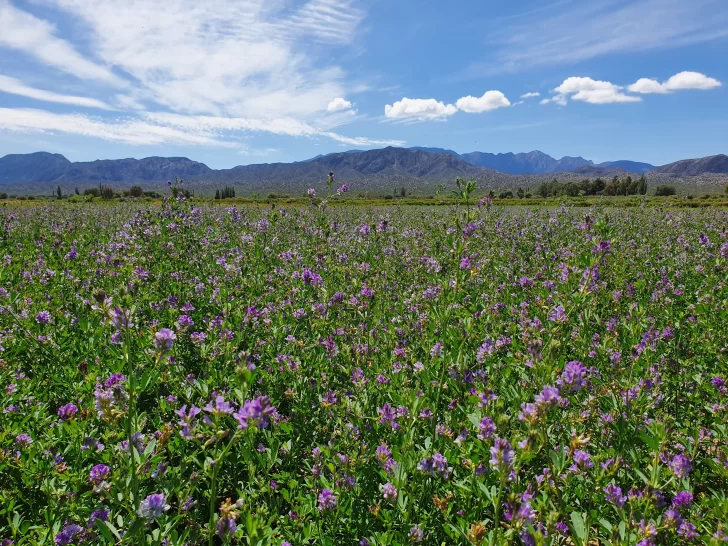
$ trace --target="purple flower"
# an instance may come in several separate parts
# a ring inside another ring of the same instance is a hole
[[[674,529],[682,523],[682,517],[679,511],[675,508],[671,508],[666,510],[662,518],[662,522],[666,527]]]
[[[335,508],[337,505],[337,499],[333,492],[330,489],[326,488],[321,491],[318,497],[318,509],[321,511]]]
[[[581,450],[576,450],[573,455],[574,465],[570,468],[574,471],[578,471],[585,470],[593,468],[594,464],[591,460],[590,454],[585,451]]]
[[[677,531],[678,535],[687,540],[692,540],[698,537],[699,535],[697,532],[695,525],[688,521],[683,521],[680,525]]]
[[[672,504],[673,507],[678,508],[688,507],[692,504],[693,500],[693,495],[688,491],[681,491],[673,497]]]
[[[448,479],[452,471],[452,467],[448,467],[448,461],[441,453],[437,452],[431,457],[423,459],[419,464],[417,468],[422,471],[428,473],[432,476],[438,475],[443,479]]]
[[[40,312],[36,315],[36,322],[39,324],[48,324],[51,320],[51,316],[49,312],[45,310]]]
[[[92,527],[95,521],[99,520],[100,521],[109,521],[109,509],[98,509],[93,511],[89,519],[89,527]]]
[[[238,429],[245,430],[251,425],[266,429],[270,422],[270,418],[276,415],[276,409],[270,403],[270,399],[266,396],[262,396],[250,401],[246,401],[243,406],[233,416],[239,423]]]
[[[479,439],[483,440],[491,438],[496,431],[496,427],[494,423],[492,418],[488,417],[483,417],[480,424],[478,426],[479,432],[477,436]]]
[[[162,328],[155,334],[154,341],[154,346],[156,351],[160,354],[165,354],[171,350],[176,339],[176,334],[170,329],[166,328]]]
[[[33,440],[28,434],[22,433],[17,435],[15,439],[15,443],[23,448],[27,448],[31,446],[33,442]]]
[[[97,485],[103,481],[109,475],[110,469],[107,465],[102,464],[98,464],[93,467],[90,472],[89,477],[89,481],[93,484]]]
[[[604,489],[604,493],[606,494],[606,498],[607,502],[613,504],[618,508],[622,508],[625,503],[627,497],[623,496],[621,488],[613,484],[609,484]]]
[[[391,502],[397,499],[398,492],[396,487],[391,483],[387,483],[382,486],[382,495],[384,499]]]
[[[237,525],[233,518],[222,517],[218,520],[216,528],[218,536],[222,538],[228,536],[233,535],[237,530]]]
[[[411,528],[408,535],[409,540],[413,543],[421,543],[424,539],[424,533],[420,526],[416,525]]]
[[[76,524],[70,524],[65,526],[61,532],[56,535],[55,540],[55,544],[60,546],[72,544],[75,540],[75,537],[83,532],[83,528]]]
[[[689,475],[692,469],[692,465],[690,459],[686,455],[679,453],[674,456],[668,463],[668,466],[677,479],[683,479]]]
[[[203,409],[207,412],[211,413],[216,416],[227,415],[233,414],[234,410],[233,406],[228,402],[220,395],[214,396],[214,407],[212,399]]]
[[[585,384],[586,372],[586,368],[584,364],[578,361],[569,361],[566,365],[564,370],[558,383],[561,388],[566,392],[575,392],[582,389]]]
[[[178,318],[177,322],[180,327],[190,327],[194,326],[194,322],[192,318],[190,316],[186,315],[182,315]]]
[[[316,197],[316,190],[313,188],[309,188],[307,191],[307,195],[312,198]]]
[[[515,452],[507,440],[499,438],[496,438],[494,444],[490,449],[490,453],[491,457],[489,461],[490,465],[496,470],[502,473],[506,473],[511,470],[514,460]]]
[[[71,403],[67,404],[59,408],[57,413],[60,419],[64,421],[71,419],[78,411],[77,406]]]
[[[165,494],[160,493],[148,495],[142,502],[138,512],[140,516],[146,519],[153,519],[161,517],[170,507],[166,502]]]

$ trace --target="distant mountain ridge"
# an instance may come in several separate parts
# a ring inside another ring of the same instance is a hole
[[[539,151],[522,154],[488,154],[477,152],[461,155],[450,150],[398,148],[390,147],[376,150],[339,152],[293,163],[256,164],[217,170],[206,165],[183,157],[106,160],[71,162],[62,155],[43,152],[10,155],[0,158],[0,189],[5,193],[40,194],[53,191],[59,184],[65,193],[81,188],[103,184],[121,188],[137,184],[147,189],[160,189],[166,186],[165,181],[177,178],[185,179],[189,188],[209,193],[224,185],[236,186],[241,194],[272,192],[299,196],[310,187],[320,187],[330,171],[334,172],[338,183],[349,183],[360,193],[389,194],[398,193],[404,186],[409,194],[434,194],[441,184],[448,184],[460,177],[478,182],[478,187],[496,190],[501,189],[532,188],[557,176],[561,181],[578,181],[584,178],[623,176],[638,174],[635,170],[627,170],[634,162],[619,161],[597,164],[579,157],[565,157],[557,160]],[[694,187],[715,187],[728,181],[728,158],[724,155],[675,163],[647,172],[649,184],[680,183]],[[520,171],[516,173],[502,172],[501,168]],[[495,165],[497,170],[483,165]],[[558,172],[552,169],[571,169]]]
[[[696,159],[690,159],[678,161],[655,169],[654,172],[660,174],[671,174],[683,176],[694,176],[706,173],[719,174],[728,174],[728,155],[722,154]]]
[[[652,170],[656,167],[647,163],[624,160],[605,162],[596,164],[579,156],[575,157],[565,156],[558,160],[538,150],[526,153],[504,153],[496,154],[481,152],[473,152],[461,154],[448,149],[438,148],[415,147],[411,148],[435,153],[447,153],[455,156],[470,164],[485,167],[505,173],[512,174],[543,174],[574,171],[583,167],[596,167],[606,169],[620,169],[635,173],[645,173]]]

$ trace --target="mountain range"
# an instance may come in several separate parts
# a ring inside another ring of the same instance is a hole
[[[358,150],[330,154],[299,162],[249,165],[217,170],[206,165],[183,157],[152,157],[140,159],[99,160],[88,162],[71,162],[62,155],[43,152],[7,155],[0,159],[0,182],[5,192],[26,193],[44,193],[58,185],[64,186],[67,193],[73,186],[84,187],[102,184],[121,188],[137,183],[148,189],[162,188],[167,180],[177,178],[185,179],[203,193],[212,191],[221,185],[233,185],[241,189],[240,193],[269,192],[299,194],[311,186],[320,185],[331,171],[335,172],[337,181],[352,184],[366,192],[387,192],[405,186],[410,193],[431,193],[440,183],[448,183],[459,177],[479,181],[479,186],[493,189],[531,187],[558,174],[559,180],[578,180],[588,177],[605,177],[647,174],[649,181],[656,183],[687,180],[692,186],[719,185],[728,181],[728,156],[720,155],[697,159],[680,161],[656,168],[649,164],[629,161],[616,161],[597,164],[579,157],[564,157],[558,160],[541,152],[494,154],[475,152],[464,154],[437,148],[388,148],[364,151]]]
[[[496,154],[480,152],[473,152],[462,154],[447,149],[418,147],[414,148],[434,153],[445,153],[453,155],[472,165],[481,166],[509,174],[544,174],[573,171],[582,167],[596,167],[606,169],[620,169],[635,173],[643,173],[653,170],[656,166],[646,163],[623,160],[606,162],[596,164],[579,156],[575,157],[565,156],[558,160],[540,151],[534,151],[526,153],[504,153]]]

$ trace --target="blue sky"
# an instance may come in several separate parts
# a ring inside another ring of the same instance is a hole
[[[240,164],[301,160],[322,153],[396,145],[445,147],[461,152],[522,152],[537,149],[554,156],[577,155],[596,161],[624,159],[661,163],[728,152],[728,2],[724,0],[592,0],[588,1],[373,0],[0,0],[0,155],[42,150],[61,153],[73,161],[158,155],[189,157],[219,169]]]

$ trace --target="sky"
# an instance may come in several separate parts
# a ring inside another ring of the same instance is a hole
[[[539,150],[558,158],[567,155],[601,161],[626,159],[659,164],[728,152],[728,0],[520,0],[512,3],[493,0],[179,0],[0,0],[0,155],[44,151],[64,154],[71,161],[158,156],[185,156],[219,169],[245,164],[298,161],[326,153],[391,146],[427,146],[496,153]]]

